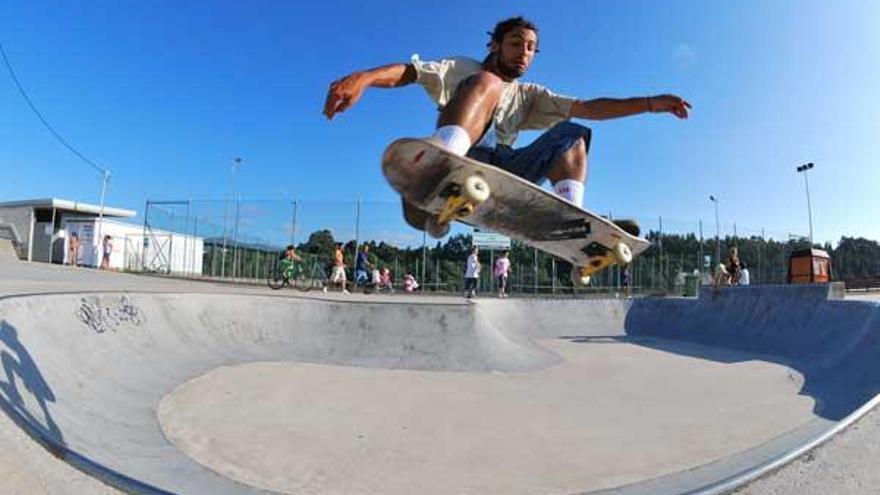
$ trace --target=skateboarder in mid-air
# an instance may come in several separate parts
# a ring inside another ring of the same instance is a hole
[[[591,133],[590,128],[570,122],[571,118],[603,120],[650,112],[671,114],[685,120],[691,105],[680,97],[669,94],[622,99],[606,98],[583,100],[555,94],[543,86],[517,81],[526,73],[538,51],[538,29],[533,23],[519,16],[499,22],[490,34],[489,53],[482,62],[466,57],[454,57],[434,62],[422,61],[415,54],[409,64],[392,64],[350,74],[332,83],[328,92],[323,113],[329,119],[353,106],[368,87],[393,88],[418,82],[438,105],[440,113],[433,139],[451,152],[497,166],[535,183],[549,179],[556,194],[578,206],[582,206]],[[526,129],[549,129],[531,144],[519,149],[513,148],[518,132]]]

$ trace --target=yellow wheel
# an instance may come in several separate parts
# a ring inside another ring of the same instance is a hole
[[[613,250],[613,255],[616,262],[620,265],[624,265],[629,264],[632,260],[633,256],[630,248],[627,244],[623,243],[618,243]]]
[[[576,286],[588,286],[591,280],[591,276],[583,271],[583,269],[575,267],[570,271],[570,276],[572,283]]]
[[[481,203],[488,199],[490,195],[490,188],[487,182],[481,177],[475,175],[467,178],[464,182],[462,192],[462,196],[464,197],[470,202],[476,205]]]

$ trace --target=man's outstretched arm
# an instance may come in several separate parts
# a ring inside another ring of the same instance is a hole
[[[569,116],[579,118],[594,120],[603,120],[617,118],[649,112],[654,113],[671,113],[681,119],[687,119],[691,106],[688,102],[675,95],[664,94],[664,95],[623,99],[601,98],[590,100],[577,100],[572,104]]]
[[[417,76],[415,68],[412,64],[391,64],[367,70],[356,72],[335,81],[331,84],[327,95],[323,112],[328,119],[332,119],[335,114],[343,112],[355,104],[360,98],[367,87],[391,88],[404,86],[415,82]]]

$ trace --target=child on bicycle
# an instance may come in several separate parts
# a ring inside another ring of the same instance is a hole
[[[294,263],[303,263],[304,261],[295,251],[294,245],[288,245],[280,257],[280,265],[282,270],[289,278],[294,268]]]
[[[304,261],[295,251],[295,247],[292,245],[288,245],[282,255],[282,259],[290,260],[291,262],[295,261],[296,262],[303,263]]]

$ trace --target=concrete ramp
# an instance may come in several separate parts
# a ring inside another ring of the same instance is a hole
[[[841,420],[875,397],[880,391],[880,313],[876,304],[842,299],[842,285],[825,285],[735,287],[722,291],[704,290],[697,301],[640,299],[628,314],[625,327],[627,335],[653,337],[675,342],[689,342],[750,353],[757,358],[789,366],[805,376],[803,394],[813,397],[817,402],[815,412],[817,416],[835,421]]]
[[[581,300],[480,300],[475,304],[423,304],[390,299],[365,302],[217,294],[75,293],[0,298],[0,407],[15,422],[60,459],[117,488],[132,493],[590,493],[601,494],[718,493],[773,466],[838,429],[870,406],[880,389],[880,305],[829,299],[827,286],[737,288],[703,294],[697,299]]]

